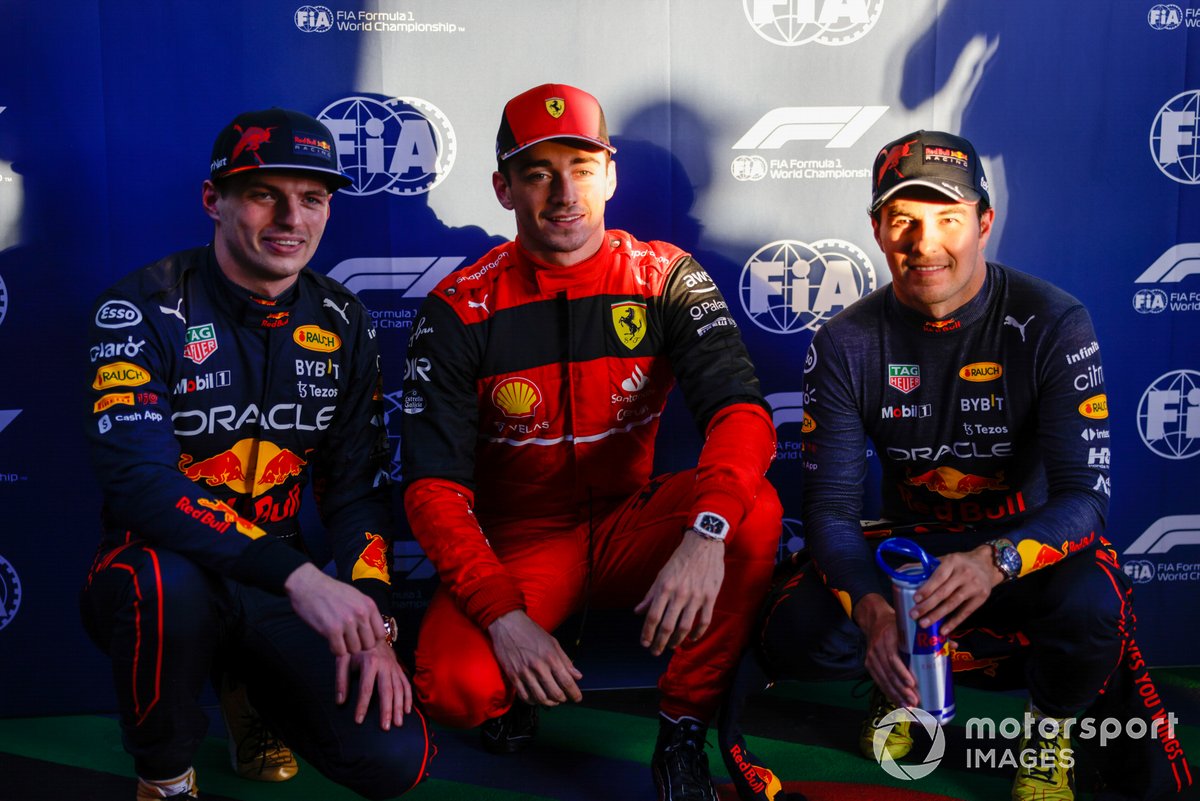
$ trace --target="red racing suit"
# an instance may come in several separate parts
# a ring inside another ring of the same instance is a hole
[[[662,484],[650,484],[655,434],[670,390],[678,380],[686,403],[706,437],[696,470],[669,490],[671,513],[660,521],[674,541],[650,574],[651,579],[699,511],[717,512],[728,520],[726,588],[736,583],[751,617],[767,580],[779,533],[779,502],[763,477],[774,453],[774,427],[735,322],[711,277],[687,254],[664,242],[644,243],[614,229],[595,256],[569,268],[540,264],[516,242],[495,248],[474,265],[451,274],[438,285],[424,304],[410,339],[404,397],[403,456],[406,509],[416,538],[434,563],[456,609],[480,631],[509,611],[529,608],[534,593],[501,554],[520,550],[513,540],[582,526],[592,536],[627,527],[641,505],[627,503],[640,492],[649,498]],[[710,648],[740,651],[743,635],[731,621],[726,631],[709,630]],[[716,703],[681,688],[677,713],[703,712]],[[482,719],[476,703],[469,713],[442,715],[464,725]],[[512,695],[490,699],[487,714],[502,713]],[[742,548],[753,567],[727,568]],[[572,609],[556,609],[543,625],[549,629]],[[417,687],[422,692],[422,656],[430,650],[419,644]],[[763,520],[743,525],[757,500]],[[436,720],[439,704],[423,694]],[[422,631],[433,627],[434,603]],[[638,536],[660,537],[646,529]]]

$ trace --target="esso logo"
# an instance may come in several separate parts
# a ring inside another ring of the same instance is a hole
[[[122,300],[112,300],[105,303],[97,310],[95,318],[95,325],[102,328],[115,329],[134,326],[140,323],[143,319],[140,310],[130,302]]]

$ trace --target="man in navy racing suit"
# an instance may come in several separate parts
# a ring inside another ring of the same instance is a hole
[[[126,277],[99,298],[92,328],[89,437],[93,462],[104,494],[102,543],[80,599],[85,628],[111,659],[125,748],[135,760],[138,799],[198,797],[193,757],[208,729],[198,698],[213,667],[235,674],[271,731],[328,777],[370,798],[394,798],[423,777],[429,751],[425,721],[413,707],[409,682],[391,646],[396,634],[389,606],[391,521],[375,333],[358,299],[336,282],[306,268],[324,232],[333,192],[351,182],[338,170],[329,130],[308,115],[276,108],[239,115],[218,135],[201,201],[215,228],[212,245],[175,253]],[[325,574],[305,553],[298,522],[301,494],[310,477],[336,563],[337,578]],[[260,778],[290,778],[293,767]]]
[[[917,707],[916,682],[898,648],[897,619],[888,582],[873,560],[878,543],[901,526],[941,564],[916,594],[912,616],[924,628],[939,620],[957,678],[992,683],[1012,677],[1029,689],[1034,735],[1019,746],[1036,757],[1021,760],[1011,797],[1044,801],[1073,798],[1073,758],[1067,720],[1129,696],[1133,671],[1146,672],[1134,642],[1130,583],[1104,535],[1109,495],[1108,408],[1099,346],[1087,311],[1076,299],[1044,281],[983,258],[994,219],[982,164],[968,140],[942,132],[916,131],[885,146],[874,161],[871,216],[875,237],[888,262],[893,281],[847,308],[816,333],[806,359],[803,518],[812,561],[782,585],[771,600],[761,647],[767,673],[774,678],[852,678],[868,673],[877,687],[859,746],[869,756],[902,757],[912,747],[907,725],[879,726],[895,706]],[[1191,784],[1185,759],[1169,726],[1147,741],[1142,770],[1156,773],[1158,787],[1173,791]],[[860,522],[868,440],[880,456],[883,522],[865,537]],[[1147,794],[1157,792],[1147,773],[1133,769],[1125,779]],[[1110,752],[1133,754],[1143,745],[1127,742]],[[1140,703],[1115,710],[1127,717]]]

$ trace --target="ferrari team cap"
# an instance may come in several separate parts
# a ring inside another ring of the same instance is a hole
[[[596,98],[583,90],[563,84],[543,84],[514,97],[506,104],[497,136],[496,149],[497,158],[502,161],[535,144],[550,139],[564,138],[580,140],[615,153],[616,149],[611,145],[603,112]]]
[[[936,190],[956,202],[975,203],[982,199],[990,204],[987,179],[981,162],[972,144],[966,139],[944,132],[920,130],[899,138],[885,146],[876,157],[872,173],[873,189],[870,211],[873,213],[899,191],[910,186],[921,186]]]
[[[339,169],[333,137],[328,128],[318,120],[300,112],[278,108],[246,112],[239,115],[218,134],[213,146],[210,174],[214,181],[243,171],[257,169],[276,169],[297,170],[318,173],[333,190],[351,185],[352,179]]]

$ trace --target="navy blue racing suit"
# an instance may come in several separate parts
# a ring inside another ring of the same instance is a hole
[[[333,779],[369,797],[393,797],[412,787],[424,773],[429,742],[418,711],[389,733],[370,723],[377,701],[362,726],[353,722],[353,704],[333,705],[334,661],[326,641],[294,614],[282,586],[289,575],[308,560],[299,528],[300,498],[309,479],[333,552],[338,577],[370,596],[383,613],[389,613],[391,517],[377,343],[360,301],[340,284],[306,268],[279,298],[259,298],[226,279],[209,246],[176,253],[125,278],[101,296],[94,316],[89,357],[90,413],[86,432],[103,497],[101,545],[80,600],[84,623],[95,642],[112,657],[124,739],[140,776],[164,778],[185,772],[208,726],[197,697],[215,666],[244,679],[252,702],[282,740]]]

